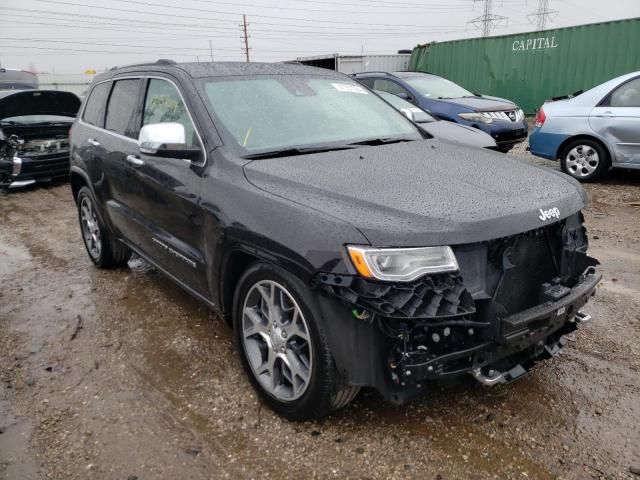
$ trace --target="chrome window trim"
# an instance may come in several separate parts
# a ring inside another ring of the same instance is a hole
[[[138,140],[88,123],[83,120],[84,114],[89,97],[97,85],[109,82],[114,82],[119,80],[134,79],[155,79],[167,81],[176,89],[184,105],[197,137],[204,156],[203,162],[199,163],[184,159],[183,161],[196,166],[203,167],[207,165],[208,156],[203,141],[196,124],[193,119],[187,103],[181,91],[176,83],[165,77],[154,75],[136,75],[132,76],[113,77],[99,82],[92,86],[91,90],[87,96],[87,101],[83,103],[82,114],[78,116],[78,123],[83,125],[114,136],[120,139],[129,141],[139,145]],[[146,96],[146,91],[142,94]]]

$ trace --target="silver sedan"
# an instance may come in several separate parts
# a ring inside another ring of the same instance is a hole
[[[611,168],[640,169],[640,72],[634,72],[606,82],[574,97],[544,104],[538,112],[535,129],[529,138],[529,146],[532,154],[549,159],[560,159],[563,171],[581,181],[595,180]]]

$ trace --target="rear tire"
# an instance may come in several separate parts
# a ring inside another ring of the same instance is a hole
[[[234,296],[233,319],[234,333],[242,364],[250,381],[264,403],[276,412],[290,420],[307,420],[320,418],[346,405],[355,398],[360,389],[345,384],[337,371],[320,322],[321,313],[313,294],[303,282],[283,269],[263,262],[258,262],[248,267],[239,281]]]
[[[131,257],[131,250],[118,240],[115,235],[108,227],[104,221],[99,210],[94,195],[88,187],[84,186],[78,191],[77,200],[78,215],[82,235],[85,247],[90,258],[95,265],[100,268],[113,268],[125,265]]]
[[[597,141],[585,138],[572,141],[564,148],[561,154],[561,167],[563,172],[582,182],[588,182],[596,180],[602,176],[608,169],[610,163],[608,154],[604,147]]]

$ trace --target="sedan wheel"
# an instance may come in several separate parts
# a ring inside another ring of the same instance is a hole
[[[577,138],[566,145],[560,155],[562,171],[582,182],[586,182],[593,181],[599,178],[606,172],[610,165],[610,160],[606,149],[597,141],[587,138]]]
[[[242,312],[242,341],[247,360],[255,377],[266,392],[280,401],[292,401],[302,396],[309,386],[313,365],[313,354],[309,334],[309,328],[302,312],[290,293],[283,285],[271,280],[263,280],[253,285],[246,295]]]
[[[569,151],[565,159],[565,162],[568,173],[576,177],[587,177],[594,174],[600,165],[600,157],[597,151],[590,145],[581,145],[576,146]]]

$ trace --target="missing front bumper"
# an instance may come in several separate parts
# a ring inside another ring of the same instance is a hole
[[[454,376],[466,373],[478,372],[482,373],[482,369],[490,367],[499,373],[527,363],[533,359],[543,359],[555,355],[564,345],[563,336],[575,330],[579,323],[586,321],[587,316],[579,311],[593,294],[602,275],[591,271],[564,297],[554,302],[547,302],[501,320],[502,333],[493,339],[468,348],[450,352],[439,356],[415,355],[390,366],[400,384]],[[514,371],[509,377],[517,378]],[[497,363],[507,359],[501,366]],[[490,380],[495,376],[489,375]]]

